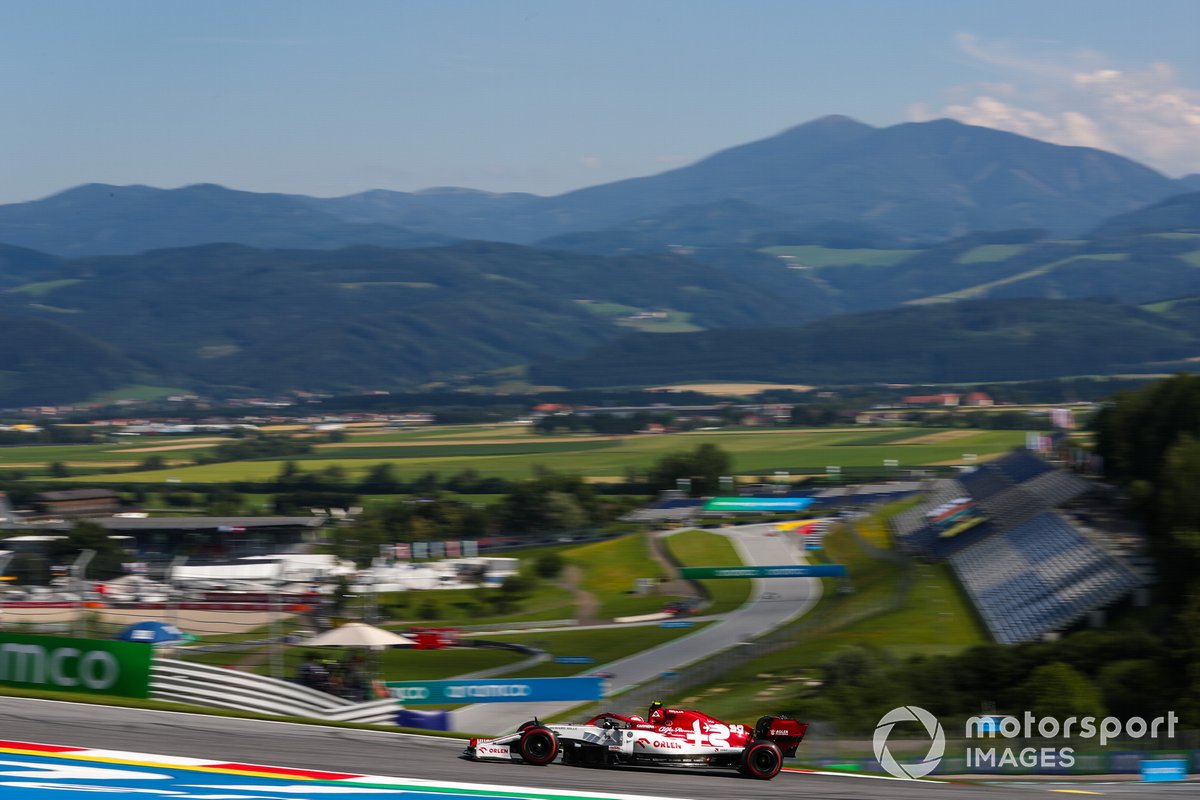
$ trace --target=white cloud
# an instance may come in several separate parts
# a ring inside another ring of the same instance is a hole
[[[1097,52],[1085,50],[1029,55],[1009,43],[984,41],[969,33],[957,33],[954,38],[959,51],[995,70],[997,80],[949,88],[939,109],[926,102],[909,105],[908,118],[915,121],[947,116],[971,124],[1006,130],[1061,144],[1093,147],[1120,153],[1172,175],[1200,171],[1200,90],[1182,86],[1169,64],[1155,63],[1133,69],[1122,69]]]

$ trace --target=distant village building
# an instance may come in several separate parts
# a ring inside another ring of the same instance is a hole
[[[33,505],[44,516],[76,517],[95,515],[108,515],[119,511],[121,507],[121,498],[116,492],[106,489],[75,489],[41,493],[33,497]]]
[[[963,406],[978,407],[990,407],[995,404],[993,398],[986,393],[979,391],[968,393],[963,400]]]
[[[916,407],[956,407],[960,404],[961,395],[954,393],[943,393],[939,394],[903,397],[902,402],[905,406]]]

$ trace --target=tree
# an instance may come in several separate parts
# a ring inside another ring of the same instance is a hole
[[[163,456],[159,455],[147,456],[141,463],[139,468],[143,471],[153,471],[165,469],[167,465]]]
[[[564,568],[566,563],[562,555],[557,552],[551,551],[541,555],[535,560],[533,569],[537,576],[543,578],[552,579],[558,576]]]
[[[393,465],[387,462],[381,462],[372,465],[359,484],[359,490],[365,493],[376,494],[391,494],[400,491],[401,487],[395,476]]]
[[[69,477],[71,473],[66,464],[60,461],[54,461],[49,466],[48,470],[50,477],[59,478]]]
[[[685,478],[692,480],[692,495],[715,494],[719,488],[721,476],[731,475],[732,465],[732,457],[726,452],[710,442],[697,446],[694,450],[681,453],[669,454],[658,460],[651,468],[648,474],[648,481],[655,490],[676,488],[678,479]]]
[[[1099,689],[1086,675],[1063,662],[1057,661],[1036,668],[1019,689],[1025,700],[1024,706],[1037,717],[1050,717],[1061,719],[1071,716],[1092,716],[1099,718],[1106,716],[1106,710]]]

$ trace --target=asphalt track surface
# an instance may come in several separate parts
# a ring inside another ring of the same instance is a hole
[[[464,742],[430,737],[107,707],[0,697],[0,731],[5,739],[290,767],[520,787],[536,787],[546,791],[616,793],[696,800],[745,800],[749,798],[771,798],[936,800],[1048,798],[1063,790],[1124,797],[1200,798],[1199,784],[1027,784],[987,785],[905,781],[787,772],[768,782],[752,781],[727,772],[592,769],[552,765],[547,767],[469,762],[459,758]]]
[[[822,593],[821,579],[811,578],[754,579],[750,598],[746,604],[695,633],[614,662],[597,666],[592,670],[611,673],[610,692],[614,693],[659,677],[662,673],[702,659],[771,630],[805,613],[815,605]],[[535,717],[546,718],[570,709],[576,703],[493,703],[473,705],[453,712],[454,730],[491,734],[507,731],[524,721]],[[745,564],[766,566],[804,564],[803,554],[796,546],[794,536],[768,535],[774,525],[748,525],[714,531],[729,537]]]

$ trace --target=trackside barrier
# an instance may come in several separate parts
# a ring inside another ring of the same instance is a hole
[[[197,705],[222,707],[273,715],[297,716],[339,721],[394,725],[398,706],[394,698],[356,703],[283,680],[230,669],[160,657],[155,660],[151,669],[151,698]]]
[[[656,621],[671,618],[671,614],[661,612],[657,613],[613,618],[615,623],[631,623]]]

